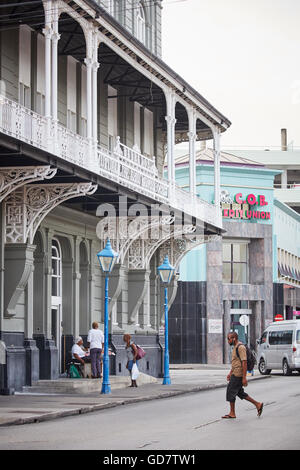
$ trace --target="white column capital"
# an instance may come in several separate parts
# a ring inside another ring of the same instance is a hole
[[[91,57],[88,57],[84,59],[84,63],[85,63],[88,68],[89,66],[89,68],[93,66],[93,61]]]
[[[175,117],[176,96],[175,90],[167,88],[163,88],[164,94],[165,94],[166,102],[167,115],[174,117]]]
[[[169,124],[173,126],[175,126],[175,125],[177,121],[173,116],[167,115],[169,116],[165,116],[165,121],[166,119],[167,124]]]
[[[219,139],[221,135],[221,130],[217,127],[211,127],[212,132],[214,140]]]
[[[97,71],[99,68],[100,67],[100,63],[96,61],[92,63],[92,68],[94,72],[98,72]]]
[[[46,39],[52,39],[53,34],[53,30],[50,26],[46,25],[43,29],[42,31]]]
[[[54,31],[53,30],[52,37],[52,41],[58,42],[60,40],[61,36],[58,32]]]
[[[187,135],[189,139],[190,140],[191,140],[195,141],[197,136],[196,132],[190,131],[186,133],[188,134]]]

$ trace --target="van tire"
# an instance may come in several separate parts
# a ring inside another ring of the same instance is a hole
[[[290,368],[286,359],[284,359],[283,362],[282,367],[283,371],[283,375],[285,376],[289,376],[292,375],[292,370]]]
[[[269,375],[271,373],[271,369],[266,369],[265,359],[261,358],[258,365],[258,369],[261,375]]]

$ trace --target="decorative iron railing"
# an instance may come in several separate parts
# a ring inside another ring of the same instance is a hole
[[[0,94],[0,132],[9,135],[38,148],[49,152],[73,164],[86,168],[95,173],[146,196],[160,203],[164,203],[206,222],[221,227],[222,222],[220,209],[196,196],[192,196],[186,191],[175,185],[170,184],[166,179],[159,177],[155,161],[155,157],[149,158],[135,149],[130,148],[120,142],[117,137],[115,148],[111,151],[93,143],[49,118],[44,117],[5,97]]]

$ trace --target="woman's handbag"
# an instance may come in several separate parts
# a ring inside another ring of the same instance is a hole
[[[136,361],[137,360],[138,360],[142,359],[145,355],[146,353],[142,347],[138,345],[136,345],[137,351]]]

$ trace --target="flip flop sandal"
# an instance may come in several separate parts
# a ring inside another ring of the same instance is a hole
[[[236,419],[236,417],[233,417],[229,415],[224,415],[226,416],[222,416],[222,419]]]
[[[260,408],[257,413],[257,416],[260,417],[262,413],[264,404],[262,403],[261,407]]]

